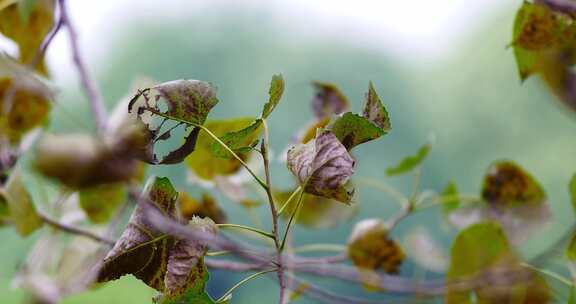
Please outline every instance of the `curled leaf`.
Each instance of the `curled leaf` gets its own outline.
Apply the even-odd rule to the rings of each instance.
[[[404,252],[396,242],[389,238],[385,223],[378,219],[365,219],[356,224],[349,239],[347,253],[349,258],[354,265],[362,269],[375,270],[382,268],[386,273],[399,274],[400,267],[405,257]]]
[[[184,219],[189,220],[196,216],[202,218],[210,218],[216,223],[220,224],[226,222],[226,215],[222,209],[218,206],[214,198],[207,193],[204,193],[201,200],[199,201],[190,196],[186,192],[182,192],[179,197],[178,201],[179,207],[181,214]]]
[[[431,144],[425,144],[419,149],[415,155],[409,156],[403,159],[396,165],[387,169],[386,171],[387,175],[391,176],[398,175],[408,172],[419,166],[424,160],[429,153],[431,149]]]
[[[328,83],[322,82],[314,82],[313,85],[316,91],[316,94],[312,102],[312,106],[314,114],[317,119],[328,118],[333,115],[342,113],[346,111],[350,108],[350,104],[348,100],[338,88],[335,84]]]
[[[345,203],[349,203],[352,197],[353,191],[349,191],[343,186],[347,183],[354,171],[354,166],[355,162],[346,149],[331,131],[322,131],[316,136],[315,140],[305,144],[299,144],[291,148],[287,153],[288,165],[289,170],[294,174],[304,189],[305,192],[316,195],[337,200]]]
[[[140,130],[149,141],[143,148],[148,151],[142,154],[142,160],[154,164],[174,164],[183,161],[185,157],[194,151],[198,135],[200,130],[198,126],[203,125],[210,111],[218,102],[214,88],[209,83],[197,80],[175,80],[141,90],[132,98],[128,105],[128,112],[134,113],[144,127]],[[155,142],[165,140],[171,137],[171,133],[176,127],[184,126],[185,137],[184,142],[159,160],[153,150]],[[164,125],[169,120],[176,124],[171,127]]]
[[[269,100],[264,106],[261,117],[265,119],[270,115],[279,102],[283,94],[285,85],[282,75],[273,75],[270,86],[269,91]]]

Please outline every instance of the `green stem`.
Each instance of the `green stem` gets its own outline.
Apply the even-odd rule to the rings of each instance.
[[[275,267],[274,269],[269,269],[258,272],[246,277],[237,283],[233,286],[223,295],[216,301],[216,303],[220,303],[226,300],[227,298],[233,291],[247,282],[259,276],[267,273],[274,272],[276,271]]]
[[[281,215],[286,208],[299,191],[301,190],[303,191],[301,186],[298,186],[291,194],[288,198],[280,208],[278,211],[278,215]]]
[[[225,255],[231,253],[228,251],[215,251],[213,252],[208,252],[207,251],[206,256],[210,256],[211,257]]]
[[[346,246],[339,244],[323,244],[319,243],[321,244],[313,244],[301,246],[293,249],[294,254],[295,253],[316,252],[320,251],[327,252],[345,252],[346,250]]]
[[[568,279],[562,276],[561,275],[548,270],[538,268],[532,265],[525,263],[521,263],[521,266],[525,267],[534,271],[540,273],[549,277],[555,279],[564,284],[570,287],[574,287],[574,284]]]
[[[283,238],[280,248],[282,250],[283,250],[286,242],[287,237],[291,227],[292,223],[302,204],[303,200],[302,200],[304,192],[305,191],[301,191],[299,197],[297,204],[292,213],[286,228]]]
[[[274,239],[274,235],[270,233],[263,231],[259,229],[247,226],[235,224],[216,224],[217,227],[222,228],[232,228],[249,231],[259,234],[268,238]]]

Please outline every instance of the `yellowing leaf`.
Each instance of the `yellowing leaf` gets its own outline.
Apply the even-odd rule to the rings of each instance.
[[[19,170],[14,170],[11,174],[9,179],[4,189],[0,189],[0,197],[4,198],[9,214],[10,221],[14,223],[17,231],[21,236],[27,236],[42,226],[43,222],[41,218],[38,215],[31,197],[22,181]]]
[[[484,222],[472,226],[462,231],[454,241],[451,252],[451,261],[447,276],[449,283],[464,279],[472,279],[483,276],[490,277],[494,281],[500,280],[498,284],[484,284],[473,290],[479,303],[493,304],[502,303],[548,303],[550,299],[550,292],[545,281],[535,273],[522,267],[519,260],[510,246],[502,229],[496,224],[492,222]],[[471,303],[471,292],[451,289],[449,288],[445,300],[447,304]],[[526,279],[513,282],[507,281],[505,276],[509,271],[526,272]]]
[[[89,219],[94,223],[104,223],[111,219],[117,209],[126,198],[126,190],[125,185],[118,183],[111,184],[103,184],[87,188],[81,189],[79,193],[80,206],[85,212]]]
[[[382,269],[388,273],[395,274],[399,273],[399,269],[405,257],[404,252],[396,242],[389,238],[385,223],[378,219],[365,219],[356,224],[348,242],[347,255],[354,265],[362,269],[373,270]]]
[[[350,220],[358,211],[358,204],[348,206],[342,204],[335,200],[330,199],[310,194],[304,194],[302,198],[302,203],[299,211],[295,219],[296,223],[310,228],[321,229],[327,229],[332,228],[341,223]],[[274,192],[275,202],[279,207],[282,206],[293,192],[293,191]],[[292,199],[282,214],[284,218],[288,219],[296,207],[298,199]]]
[[[316,195],[337,200],[345,203],[349,203],[353,195],[353,191],[348,191],[344,186],[348,181],[353,173],[355,161],[333,133],[329,131],[322,131],[316,137],[314,141],[306,144],[299,144],[293,147],[288,151],[287,160],[287,164],[290,171],[295,175],[302,186],[305,192]]]
[[[235,159],[224,159],[215,157],[212,153],[212,147],[215,142],[207,133],[201,132],[198,137],[196,145],[196,151],[187,157],[185,161],[187,166],[191,169],[194,174],[200,178],[206,180],[211,180],[218,176],[223,176],[235,174],[242,168],[241,164]],[[250,125],[255,120],[252,118],[236,118],[238,119],[208,121],[204,126],[212,131],[215,135],[221,137],[229,132],[234,132],[242,129]],[[245,160],[248,160],[251,154],[249,153],[240,153],[239,156]]]
[[[222,209],[218,206],[214,198],[207,193],[203,193],[201,201],[196,200],[185,192],[182,192],[179,197],[178,201],[180,212],[183,218],[187,220],[191,219],[195,216],[203,218],[210,218],[216,223],[220,224],[226,222],[226,215]]]
[[[313,85],[316,91],[316,94],[312,102],[312,106],[314,114],[317,119],[328,118],[333,115],[342,113],[349,110],[350,106],[349,101],[337,87],[335,84],[328,83],[322,82],[314,82]]]
[[[45,121],[49,112],[51,106],[49,102],[53,95],[52,91],[36,76],[15,62],[4,54],[0,54],[0,105],[3,109],[0,113],[0,137],[4,137],[13,145],[17,144],[25,133],[38,126]]]
[[[151,150],[141,156],[147,156],[143,160],[152,164],[174,164],[183,161],[185,157],[194,151],[198,135],[200,130],[199,126],[204,124],[209,112],[218,102],[215,90],[209,83],[197,80],[175,80],[141,90],[133,97],[128,106],[128,112],[137,114],[137,118],[147,127],[144,131],[150,139],[150,144],[145,147]],[[171,151],[159,160],[153,150],[156,142],[166,140],[171,137],[171,132],[178,126],[184,126],[186,134],[183,143],[177,148]],[[176,126],[163,128],[168,121],[176,122]],[[153,118],[159,118],[159,122]]]
[[[386,171],[387,175],[392,176],[399,175],[411,171],[420,165],[424,160],[429,153],[431,149],[431,144],[425,144],[419,149],[415,155],[408,156],[403,159],[396,165],[387,169]]]
[[[255,145],[262,130],[261,125],[263,120],[257,119],[250,125],[238,131],[231,132],[227,132],[224,136],[220,137],[220,140],[236,153],[249,153]],[[225,149],[219,142],[213,141],[211,148],[212,152],[215,156],[223,158],[232,159],[234,158],[232,154]]]
[[[15,3],[8,6],[0,11],[0,32],[17,43],[19,48],[20,60],[22,63],[29,64],[33,61],[35,56],[45,37],[51,29],[54,23],[54,0],[37,0],[29,9],[28,16],[23,17],[21,13],[22,3]],[[38,71],[43,74],[47,74],[43,62],[38,66]]]
[[[274,75],[272,78],[269,91],[269,100],[264,106],[262,114],[262,118],[265,119],[270,115],[279,102],[283,94],[285,85],[283,80],[282,75]]]

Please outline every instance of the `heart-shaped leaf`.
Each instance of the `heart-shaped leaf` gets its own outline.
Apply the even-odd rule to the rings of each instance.
[[[325,130],[320,132],[313,141],[306,144],[299,144],[293,147],[288,151],[287,158],[287,164],[290,171],[295,175],[302,186],[305,192],[316,195],[337,200],[345,203],[349,203],[354,191],[348,191],[344,186],[353,174],[355,161],[333,133]]]

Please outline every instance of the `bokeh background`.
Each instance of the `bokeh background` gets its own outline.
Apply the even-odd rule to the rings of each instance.
[[[576,117],[564,111],[535,77],[521,84],[517,75],[512,51],[505,46],[510,42],[513,17],[522,0],[439,0],[435,1],[359,0],[301,0],[283,1],[247,0],[155,1],[101,0],[97,1],[70,1],[71,15],[79,30],[81,47],[103,90],[109,109],[128,93],[133,79],[144,76],[160,81],[184,78],[207,80],[217,85],[221,102],[211,114],[211,118],[257,115],[266,97],[271,74],[282,73],[287,83],[284,99],[269,120],[273,150],[278,154],[284,150],[295,133],[312,119],[309,103],[314,93],[310,81],[320,80],[337,83],[353,104],[353,109],[359,112],[369,80],[373,82],[391,115],[393,131],[382,139],[359,147],[354,153],[359,160],[356,175],[383,179],[408,193],[411,181],[409,177],[387,178],[383,171],[406,155],[413,153],[432,136],[436,139],[432,153],[422,168],[422,187],[440,191],[449,180],[455,180],[463,193],[478,193],[482,177],[491,161],[510,158],[522,165],[538,179],[547,191],[554,217],[553,222],[533,236],[520,250],[526,258],[542,251],[555,241],[573,221],[573,213],[568,199],[567,182],[576,169]],[[53,132],[91,132],[93,123],[73,68],[65,34],[60,34],[48,52],[48,65],[59,92],[59,101],[54,108],[50,128]],[[358,202],[361,210],[348,222],[327,230],[295,229],[295,243],[300,244],[322,242],[345,243],[354,222],[367,217],[388,218],[398,208],[391,198],[371,188],[360,187]],[[18,303],[25,299],[24,292],[11,288],[11,278],[37,235],[22,240],[10,229],[0,230],[0,303]],[[148,303],[154,292],[133,278],[126,277],[96,290],[72,297],[64,303]],[[437,210],[431,209],[403,221],[394,234],[400,240],[412,229],[419,226],[431,231],[448,253],[455,230],[448,229]],[[273,280],[263,276],[235,292],[233,303],[272,303],[278,295]],[[217,297],[243,276],[217,271],[212,274],[208,290]],[[199,193],[198,186],[187,183],[184,166],[155,168],[149,172],[170,176],[180,188]],[[236,223],[251,223],[245,211],[237,205],[222,200],[228,215]],[[273,179],[279,185],[291,186],[292,181],[283,163],[274,164]],[[354,293],[363,293],[361,288],[326,280],[325,286]],[[411,276],[418,270],[409,261],[402,269],[402,275]],[[265,204],[257,211],[265,221],[268,214]],[[16,48],[0,38],[0,44],[10,50]],[[302,297],[297,303],[315,303]]]

